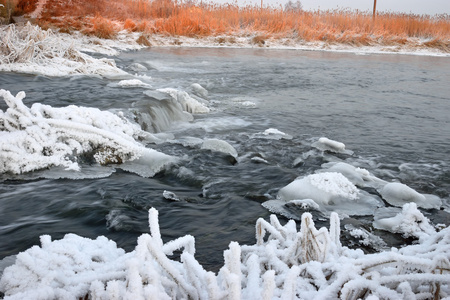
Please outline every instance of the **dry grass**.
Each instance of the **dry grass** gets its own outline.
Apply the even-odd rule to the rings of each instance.
[[[436,16],[384,13],[378,14],[374,22],[371,13],[345,10],[321,11],[285,11],[280,8],[269,7],[262,9],[256,6],[239,7],[233,4],[222,5],[200,4],[185,4],[180,1],[168,0],[94,0],[87,1],[77,0],[68,1],[58,0],[48,0],[40,21],[42,23],[51,23],[67,31],[71,29],[82,30],[87,33],[109,38],[114,37],[114,32],[124,29],[148,34],[155,33],[173,36],[185,36],[194,37],[227,35],[232,36],[243,35],[264,37],[261,41],[270,38],[289,38],[307,41],[325,41],[329,43],[341,43],[355,45],[379,44],[384,45],[403,45],[413,38],[430,40],[425,46],[448,51],[450,36],[450,17],[446,15]],[[20,0],[18,5],[22,7],[30,7],[35,4],[35,0]],[[258,46],[263,42],[254,41]],[[118,22],[123,26],[115,26]]]

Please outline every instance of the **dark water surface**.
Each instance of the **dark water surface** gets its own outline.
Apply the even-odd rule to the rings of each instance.
[[[188,234],[196,238],[197,259],[208,269],[217,270],[223,263],[222,253],[231,240],[244,244],[255,244],[254,224],[259,217],[267,218],[270,214],[260,203],[275,197],[279,189],[293,181],[296,177],[313,173],[330,158],[318,154],[310,156],[300,164],[294,164],[295,160],[312,149],[311,144],[322,136],[345,143],[347,149],[354,151],[354,156],[337,158],[362,168],[387,181],[399,181],[423,193],[435,194],[443,199],[443,210],[423,211],[435,223],[449,224],[450,158],[450,58],[398,55],[360,55],[339,53],[243,49],[160,48],[122,54],[116,59],[117,65],[133,74],[129,67],[136,62],[148,67],[148,71],[140,72],[141,80],[151,84],[151,90],[168,87],[191,92],[190,85],[197,82],[209,91],[211,114],[196,115],[193,123],[177,123],[166,131],[173,133],[178,140],[188,137],[222,139],[234,146],[240,155],[235,165],[224,155],[174,143],[150,145],[162,152],[184,158],[180,163],[152,178],[144,178],[118,169],[107,178],[73,180],[65,179],[39,179],[39,172],[19,177],[0,174],[0,259],[39,244],[39,235],[48,234],[58,240],[68,232],[91,238],[103,234],[128,251],[133,250],[138,235],[148,232],[148,209],[153,206],[159,210],[161,233],[166,241]],[[108,110],[127,110],[132,107],[157,105],[158,101],[144,94],[145,88],[120,88],[111,84],[125,78],[80,77],[56,78],[6,73],[0,73],[0,87],[14,93],[23,90],[27,93],[26,105],[38,102],[57,107],[73,104]],[[275,128],[292,136],[291,140],[274,140],[256,137],[268,128]],[[388,244],[401,245],[404,241],[398,236],[377,232]],[[347,220],[342,223],[360,224],[370,229],[372,216]],[[181,202],[165,200],[162,193],[166,190],[176,193]],[[259,163],[251,158],[264,158],[268,163]],[[2,101],[0,109],[5,110],[6,106]]]

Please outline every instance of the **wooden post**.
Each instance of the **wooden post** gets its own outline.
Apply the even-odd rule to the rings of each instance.
[[[261,0],[261,10],[263,7],[263,0]]]
[[[376,6],[377,0],[374,0],[373,13],[373,20],[375,20],[376,12]]]

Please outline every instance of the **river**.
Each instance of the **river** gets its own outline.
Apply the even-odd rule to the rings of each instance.
[[[56,107],[72,105],[85,106],[114,111],[146,111],[164,102],[156,89],[173,88],[193,94],[192,84],[198,83],[208,91],[209,113],[195,115],[193,122],[161,118],[158,124],[147,130],[173,134],[171,141],[149,145],[161,152],[182,158],[180,162],[151,178],[146,178],[124,170],[104,167],[106,175],[98,174],[99,178],[71,179],[56,178],[37,172],[18,176],[0,174],[0,259],[15,254],[39,243],[39,235],[48,234],[59,240],[68,232],[90,238],[105,235],[127,251],[133,250],[138,236],[148,231],[148,209],[154,207],[159,210],[161,233],[165,242],[190,233],[196,240],[196,258],[207,269],[216,271],[223,263],[223,251],[232,240],[246,245],[255,243],[255,221],[260,217],[268,219],[270,212],[260,204],[276,198],[278,190],[300,176],[309,175],[320,169],[322,164],[332,161],[341,161],[365,169],[383,180],[402,182],[419,192],[439,196],[443,203],[440,209],[422,211],[435,224],[450,225],[450,158],[448,150],[450,146],[450,89],[450,59],[443,57],[400,55],[359,55],[348,53],[255,49],[189,48],[152,48],[145,50],[126,52],[115,58],[117,65],[150,85],[143,87],[120,87],[116,83],[125,78],[111,78],[80,76],[59,78],[7,73],[0,73],[0,87],[15,93],[24,90],[27,96],[23,102],[27,105],[38,102]],[[387,247],[399,246],[412,241],[371,227],[373,216],[351,216],[343,219],[341,224],[364,228],[385,241]],[[238,151],[236,160],[224,154],[205,150],[194,145],[198,139],[218,139],[226,141]],[[318,151],[312,146],[321,136],[344,143],[353,154],[332,155]],[[377,250],[367,246],[343,232],[343,243],[352,247],[361,247],[368,252]],[[162,196],[165,190],[175,193],[179,201],[173,201]],[[315,214],[317,224],[327,226],[327,217]],[[269,135],[267,129],[277,130],[287,135]],[[146,69],[135,69],[136,62]],[[6,106],[2,101],[0,109],[5,110]]]

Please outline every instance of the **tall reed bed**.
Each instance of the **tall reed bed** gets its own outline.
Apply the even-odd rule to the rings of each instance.
[[[41,25],[57,26],[65,30],[75,29],[105,37],[113,37],[116,32],[123,29],[148,33],[156,33],[165,35],[198,37],[224,35],[261,35],[274,38],[290,38],[308,41],[325,41],[331,43],[340,43],[366,45],[371,44],[405,44],[408,39],[416,38],[428,40],[429,46],[438,45],[450,50],[450,17],[446,15],[436,16],[388,13],[379,13],[374,20],[371,12],[340,10],[317,11],[285,10],[281,7],[266,7],[252,6],[240,7],[236,4],[203,4],[196,1],[166,0],[94,0],[87,1],[79,0],[64,1],[59,0],[48,0],[43,14],[40,20]],[[20,0],[19,4],[23,2],[32,0]]]

